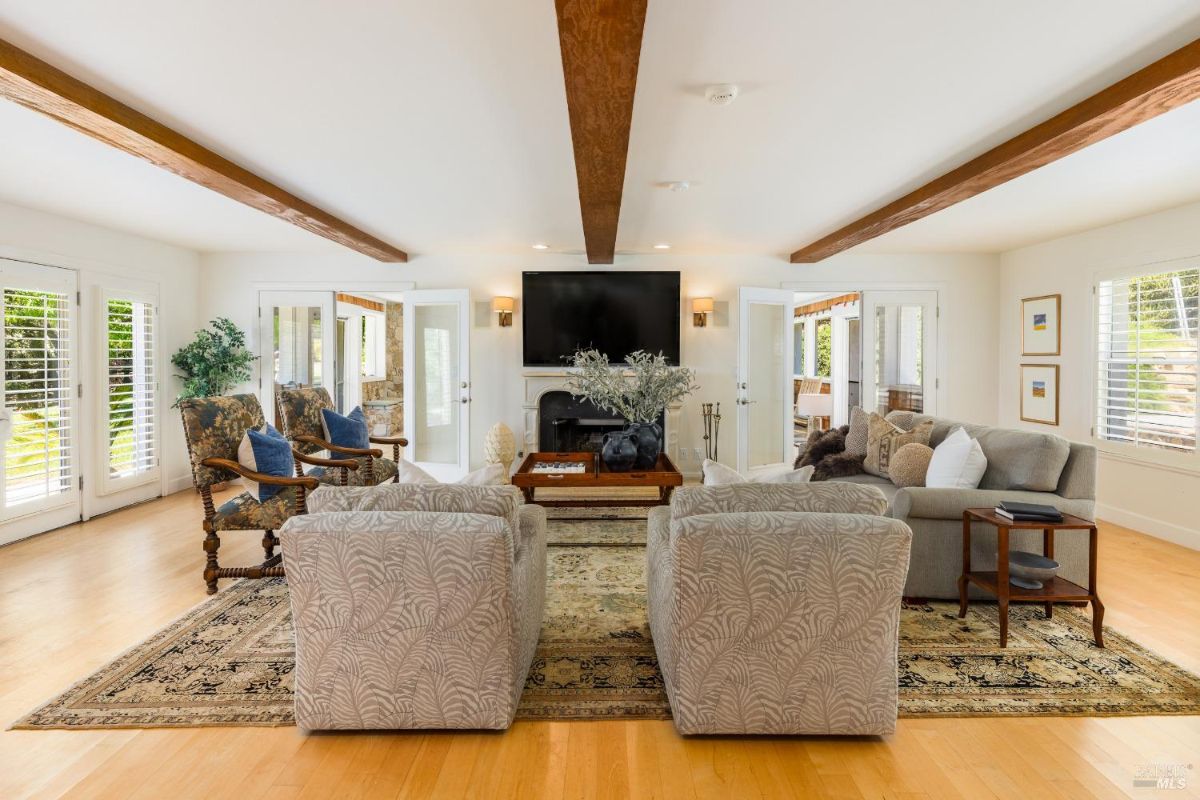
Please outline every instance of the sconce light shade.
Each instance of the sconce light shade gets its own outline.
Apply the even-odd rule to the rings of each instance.
[[[498,296],[493,298],[492,303],[492,310],[498,313],[499,317],[499,325],[502,327],[509,327],[512,323],[512,316],[515,306],[514,297]]]
[[[693,323],[694,327],[705,327],[707,324],[707,315],[714,311],[714,300],[710,297],[702,297],[692,299]]]

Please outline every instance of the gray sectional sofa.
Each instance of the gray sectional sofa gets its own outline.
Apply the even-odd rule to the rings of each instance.
[[[1064,512],[1094,520],[1096,476],[1096,449],[1093,445],[1071,442],[1054,434],[977,425],[906,412],[892,412],[887,419],[905,430],[930,418],[934,423],[929,446],[935,447],[960,425],[972,438],[978,439],[989,464],[978,489],[898,488],[885,478],[864,474],[832,480],[877,486],[888,499],[888,516],[906,522],[913,531],[911,561],[904,593],[908,597],[951,599],[958,597],[957,579],[962,567],[961,531],[963,510],[970,507],[992,507],[1004,499],[1052,505]],[[1055,559],[1061,563],[1060,575],[1082,585],[1088,585],[1088,539],[1085,531],[1059,533],[1055,542]],[[994,570],[996,561],[996,529],[978,523],[972,530],[972,561],[976,570]],[[1042,539],[1040,531],[1014,531],[1010,537],[1010,549],[1041,553]]]

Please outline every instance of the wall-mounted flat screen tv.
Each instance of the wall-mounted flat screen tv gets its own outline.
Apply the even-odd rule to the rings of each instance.
[[[611,362],[621,363],[629,353],[641,350],[656,354],[661,352],[671,365],[678,365],[680,356],[680,272],[612,271],[605,272],[553,271],[523,273],[521,317],[523,321],[523,361],[527,367],[563,367],[578,348],[595,348],[608,355]]]

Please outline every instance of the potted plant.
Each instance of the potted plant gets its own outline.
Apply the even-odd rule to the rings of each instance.
[[[661,353],[654,355],[640,350],[628,355],[622,365],[611,365],[608,356],[594,349],[576,351],[571,365],[575,370],[568,379],[568,387],[572,394],[587,399],[598,407],[619,415],[627,421],[628,426],[621,436],[607,435],[601,455],[611,470],[654,468],[662,448],[663,432],[657,421],[667,406],[684,398],[700,387],[694,384],[695,374],[691,369],[669,366]],[[629,444],[636,450],[636,456],[628,466]]]
[[[256,358],[247,347],[245,334],[228,318],[220,317],[211,321],[211,328],[198,331],[193,341],[175,353],[170,361],[181,373],[177,375],[184,383],[175,403],[176,408],[183,399],[222,395],[241,383],[248,381],[252,376],[251,365]]]

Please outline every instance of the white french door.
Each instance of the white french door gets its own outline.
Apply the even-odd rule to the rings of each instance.
[[[737,405],[738,427],[737,468],[745,475],[768,468],[790,465],[794,459],[792,402],[794,330],[794,292],[790,290],[743,287],[739,291],[739,330],[737,376]]]
[[[458,479],[468,472],[470,433],[469,291],[465,290],[412,290],[404,293],[404,434],[409,442],[407,452],[410,460],[441,481]]]
[[[337,371],[336,314],[335,292],[329,291],[260,291],[259,296],[259,350],[260,401],[267,420],[278,426],[278,417],[275,411],[275,393],[277,388],[326,387],[334,397]]]
[[[3,313],[0,363],[4,402],[0,418],[0,544],[78,521],[81,513],[81,492],[79,483],[74,332],[78,313],[76,272],[0,258],[0,286],[3,292]]]
[[[884,415],[895,410],[915,411],[926,414],[937,414],[937,351],[938,293],[934,290],[869,290],[863,293],[862,330],[862,408]]]

